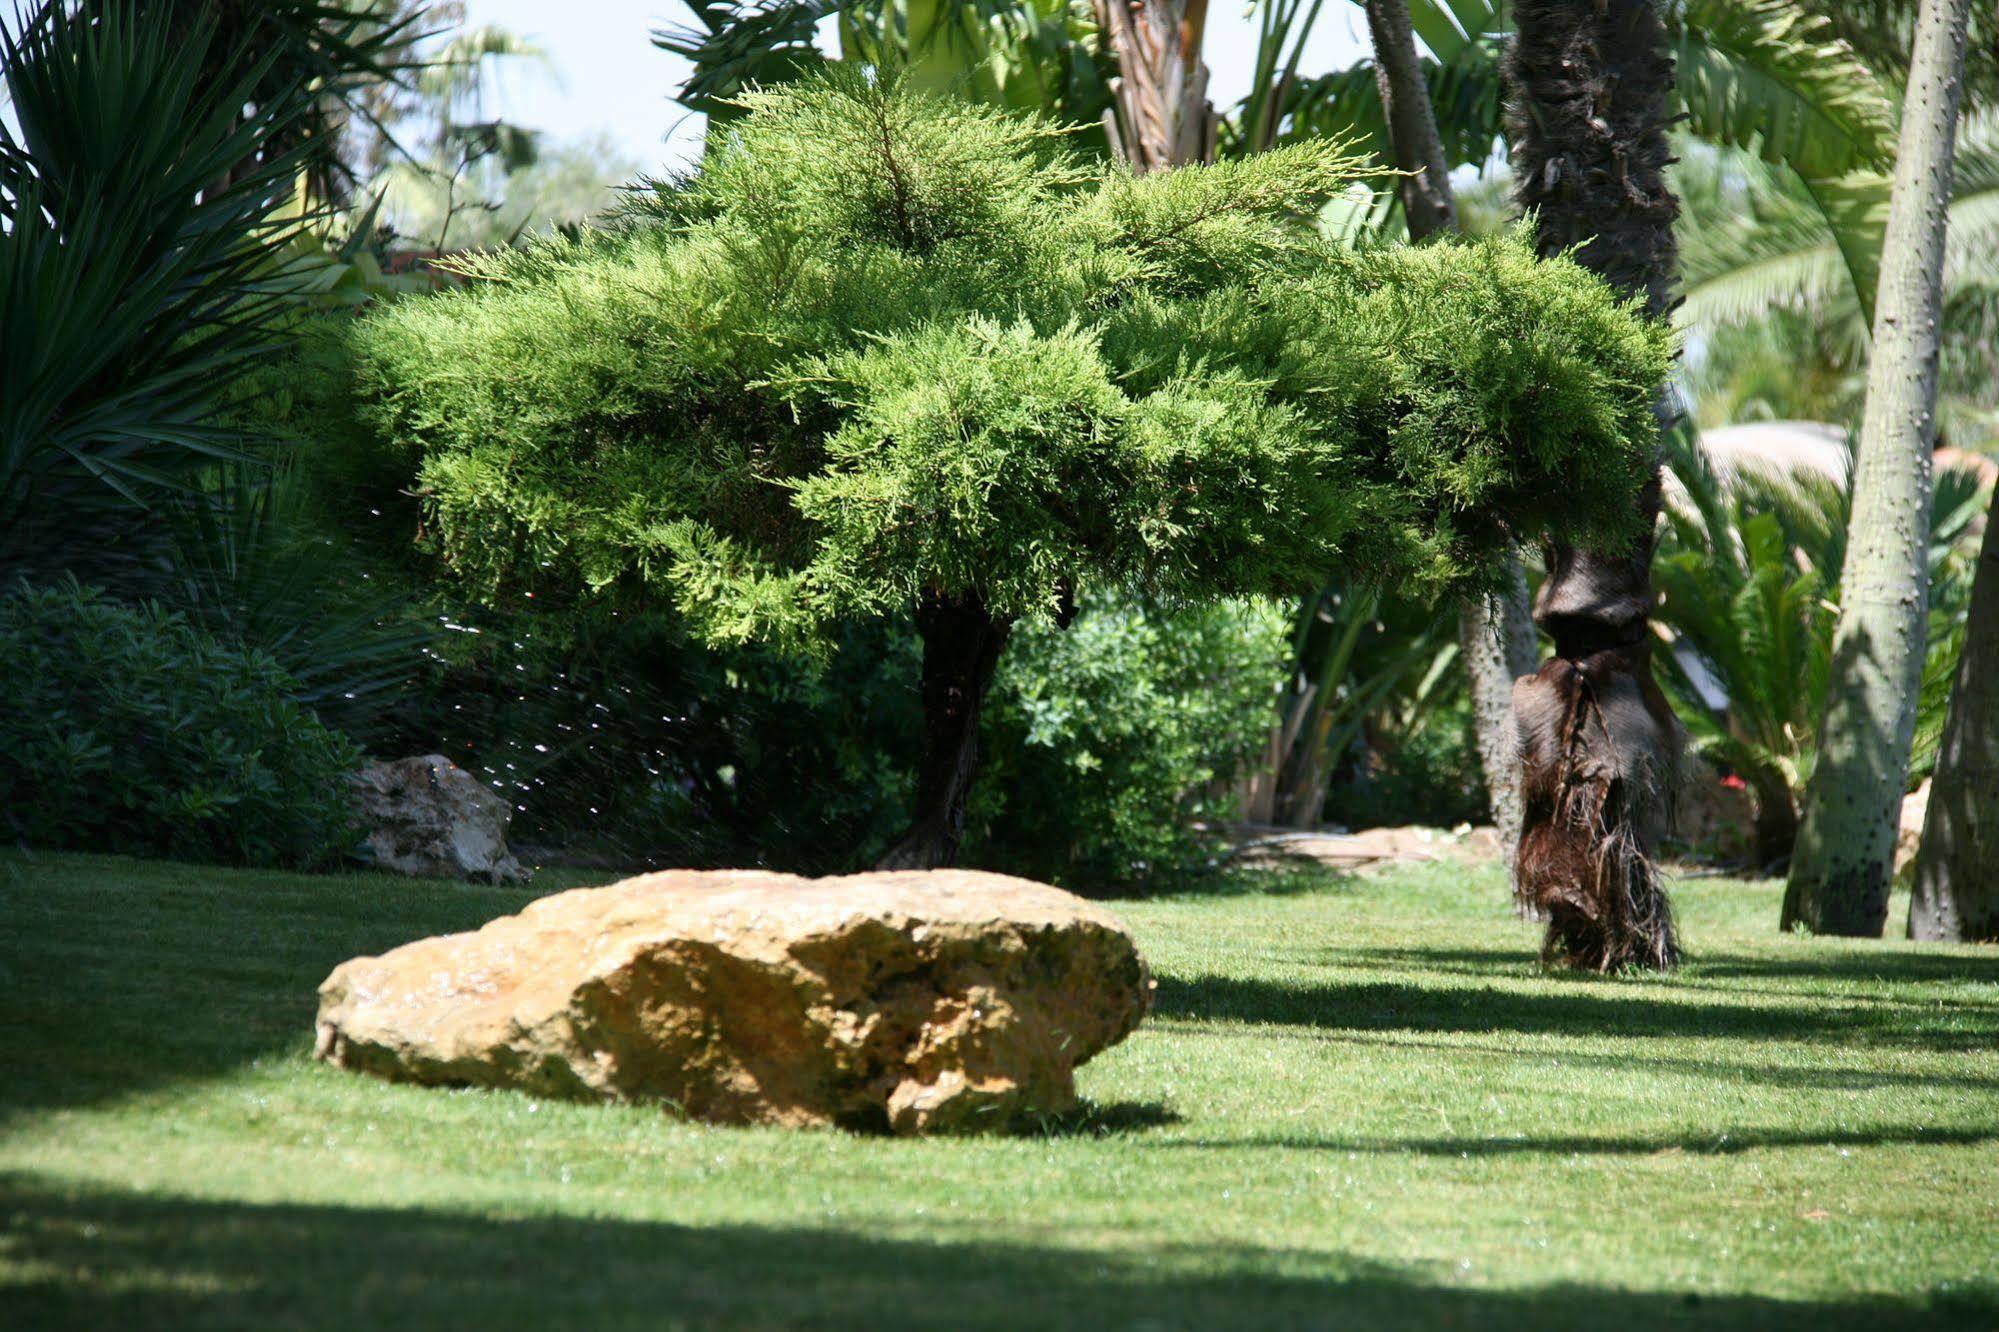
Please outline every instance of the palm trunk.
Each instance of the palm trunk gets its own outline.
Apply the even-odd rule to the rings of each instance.
[[[1095,0],[1102,36],[1118,62],[1119,73],[1112,86],[1114,101],[1106,126],[1113,149],[1139,174],[1178,165],[1213,160],[1217,120],[1207,95],[1208,71],[1202,56],[1208,0]]]
[[[1885,924],[1899,817],[1921,686],[1928,594],[1926,547],[1935,418],[1943,257],[1970,0],[1923,0],[1919,13],[1883,251],[1839,619],[1834,632],[1828,700],[1783,908],[1781,926],[1837,935],[1879,936]]]
[[[1503,855],[1510,869],[1521,828],[1522,809],[1511,703],[1514,680],[1535,668],[1535,644],[1529,618],[1524,576],[1517,557],[1508,555],[1504,592],[1460,611],[1459,642],[1471,692],[1476,738]],[[1376,76],[1399,176],[1397,184],[1410,240],[1419,243],[1435,234],[1458,229],[1454,195],[1405,0],[1366,0],[1366,12],[1376,64]]]
[[[1555,656],[1516,687],[1514,702],[1523,760],[1524,828],[1516,860],[1516,887],[1523,900],[1549,917],[1545,961],[1602,970],[1672,966],[1679,956],[1670,911],[1652,856],[1666,825],[1680,742],[1677,724],[1650,675],[1651,532],[1660,508],[1656,473],[1638,500],[1643,535],[1630,551],[1590,551],[1554,544],[1534,617],[1554,641]],[[1620,290],[1641,296],[1652,318],[1666,319],[1675,272],[1673,224],[1678,204],[1664,182],[1673,69],[1655,0],[1519,0],[1508,66],[1513,159],[1519,204],[1536,212],[1538,249],[1547,255],[1569,252]],[[1673,410],[1661,392],[1661,428]]]
[[[1757,811],[1753,830],[1755,869],[1761,873],[1772,872],[1773,867],[1785,864],[1794,853],[1798,830],[1795,796],[1788,775],[1774,763],[1741,769],[1755,796]]]
[[[1959,662],[1916,860],[1908,929],[1911,940],[1947,942],[1999,942],[1999,817],[1999,510],[1988,514],[1970,604],[1965,646]]]
[[[918,604],[914,619],[923,644],[921,687],[923,733],[911,826],[876,863],[880,869],[928,869],[955,864],[965,825],[967,797],[976,771],[978,731],[983,703],[1010,630],[1010,622],[993,617],[977,593],[926,596]]]

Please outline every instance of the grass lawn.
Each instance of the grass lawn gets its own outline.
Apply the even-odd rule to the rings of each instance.
[[[914,1141],[687,1126],[652,1110],[390,1086],[310,1062],[315,986],[338,960],[514,910],[533,893],[358,876],[311,878],[97,858],[9,856],[0,870],[0,1327],[879,1327],[1773,1327],[1992,1326],[1999,1322],[1999,952],[1778,937],[1778,885],[1690,881],[1677,891],[1691,963],[1674,977],[1607,981],[1537,973],[1534,928],[1510,918],[1498,874],[1428,869],[1372,882],[1322,882],[1284,893],[1122,904],[1160,979],[1158,1011],[1133,1038],[1082,1071],[1092,1113],[1047,1134],[1009,1139]]]

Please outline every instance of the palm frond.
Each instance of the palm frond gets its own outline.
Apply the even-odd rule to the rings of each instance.
[[[218,411],[218,388],[271,348],[287,297],[275,277],[278,253],[299,222],[284,212],[309,149],[290,135],[314,97],[301,79],[273,85],[271,54],[233,51],[211,64],[212,27],[175,30],[141,20],[134,5],[95,7],[87,21],[51,0],[15,32],[0,23],[0,66],[13,98],[14,124],[0,123],[0,340],[9,350],[0,367],[0,531],[12,553],[44,549],[38,531],[71,504],[129,506],[176,487],[219,457],[240,456],[245,439]]]

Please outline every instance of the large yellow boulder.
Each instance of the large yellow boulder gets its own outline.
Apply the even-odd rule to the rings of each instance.
[[[1131,936],[1108,911],[1062,890],[1017,878],[970,871],[885,872],[817,879],[754,871],[669,871],[551,896],[473,932],[430,938],[340,965],[321,987],[316,1055],[340,1067],[431,1085],[509,1087],[564,1098],[664,1102],[693,1118],[721,1123],[890,1128],[900,1133],[997,1130],[1074,1104],[1073,1069],[1132,1030],[1148,1007],[1152,983]]]

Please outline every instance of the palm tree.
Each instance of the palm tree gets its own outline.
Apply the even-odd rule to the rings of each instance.
[[[1208,71],[1202,57],[1208,0],[1094,0],[1105,44],[1116,60],[1119,72],[1112,85],[1114,100],[1110,120],[1112,148],[1139,173],[1212,159],[1216,149],[1217,117],[1207,94]]]
[[[1639,499],[1643,536],[1627,551],[1551,547],[1534,617],[1553,640],[1555,656],[1515,688],[1515,710],[1523,744],[1525,823],[1516,863],[1516,890],[1548,915],[1546,959],[1598,970],[1673,966],[1679,954],[1671,914],[1651,853],[1663,832],[1680,743],[1678,725],[1650,673],[1651,535],[1661,496],[1656,474]],[[1521,0],[1515,11],[1517,34],[1509,56],[1516,199],[1534,214],[1538,245],[1544,254],[1570,253],[1614,285],[1636,296],[1653,319],[1667,318],[1674,275],[1676,201],[1665,183],[1673,67],[1660,11],[1651,0]],[[1664,396],[1658,410],[1663,427],[1673,418]]]
[[[1842,578],[1846,596],[1833,644],[1832,684],[1796,854],[1787,887],[1781,925],[1826,933],[1877,936],[1885,924],[1895,839],[1920,691],[1928,589],[1923,534],[1912,518],[1928,509],[1935,420],[1945,241],[1970,0],[1924,0],[1919,16],[1881,264],[1866,405],[1855,477],[1853,526]]]
[[[1730,352],[1747,347],[1751,361],[1739,368],[1751,392],[1762,392],[1765,415],[1858,420],[1864,387],[1873,292],[1857,289],[1833,228],[1794,175],[1736,150],[1689,151],[1675,178],[1684,204],[1680,232],[1684,302],[1678,314],[1683,327],[1701,332],[1720,355],[1692,377],[1725,402],[1743,389],[1728,382]],[[1992,408],[1992,385],[1999,380],[1999,277],[1989,259],[1999,241],[1999,115],[1989,111],[1962,118],[1957,137],[1945,264],[1937,412],[1941,438],[1992,431],[1999,421]]]
[[[1062,120],[1096,128],[1078,137],[1108,151],[1105,123],[1116,124],[1105,43],[1087,8],[1062,0],[686,0],[694,22],[654,31],[653,45],[689,60],[694,71],[673,99],[716,125],[742,114],[734,100],[748,85],[780,85],[826,64],[828,57],[815,45],[819,26],[828,16],[837,19],[840,59],[900,69],[915,87],[955,93],[990,105],[1045,113]]]
[[[1689,134],[1699,140],[1748,150],[1802,182],[1817,209],[1839,236],[1839,252],[1865,279],[1878,255],[1895,113],[1890,88],[1805,0],[1663,0],[1659,8],[1677,75],[1671,95]],[[1483,166],[1504,134],[1502,63],[1516,8],[1506,0],[1406,0],[1415,32],[1432,54],[1425,66],[1448,166]],[[1242,151],[1268,145],[1248,140],[1247,129],[1269,123],[1268,143],[1295,136],[1359,134],[1385,164],[1392,160],[1376,77],[1364,64],[1305,80],[1259,79],[1224,138],[1225,145]],[[1298,4],[1301,0],[1266,0],[1273,5]],[[1288,38],[1302,46],[1304,32]]]

